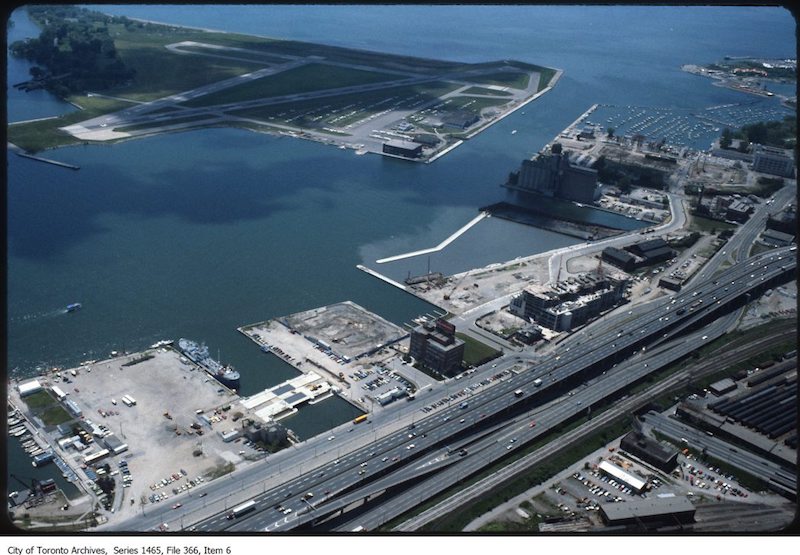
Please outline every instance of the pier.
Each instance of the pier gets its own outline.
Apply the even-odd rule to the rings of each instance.
[[[19,156],[46,163],[74,170],[78,170],[81,168],[79,166],[67,163],[45,158],[21,152],[16,152]]]
[[[381,264],[386,263],[440,251],[447,247],[447,246],[483,219],[490,216],[488,212],[481,212],[480,214],[435,247],[398,255],[377,260],[376,263]]]
[[[14,152],[19,156],[37,161],[46,163],[74,170],[80,170],[79,166],[30,154],[24,151],[12,143],[8,143],[8,148]]]

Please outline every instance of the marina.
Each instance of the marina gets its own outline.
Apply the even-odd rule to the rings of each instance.
[[[587,125],[599,127],[604,133],[611,129],[614,135],[632,137],[636,135],[642,135],[646,141],[663,141],[668,145],[696,150],[704,150],[716,139],[723,128],[737,129],[745,125],[762,121],[781,119],[794,113],[774,99],[768,98],[756,98],[734,103],[710,106],[702,109],[685,109],[606,104],[598,104],[591,120],[584,120]]]

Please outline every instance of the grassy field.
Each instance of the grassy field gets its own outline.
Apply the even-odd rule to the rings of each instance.
[[[479,76],[474,79],[476,83],[502,86],[506,86],[518,89],[525,89],[529,83],[530,75],[527,73],[512,71],[503,71]]]
[[[495,358],[501,354],[499,351],[465,334],[460,333],[456,333],[457,337],[465,342],[464,364],[468,366],[473,366],[490,359]]]
[[[182,103],[182,105],[190,107],[201,107],[232,103],[293,94],[397,80],[399,76],[382,73],[332,66],[324,64],[309,64],[263,78],[254,80]]]
[[[86,105],[86,108],[55,118],[33,122],[7,125],[7,140],[12,143],[30,152],[36,152],[50,148],[79,144],[81,141],[58,129],[90,118],[128,107],[130,103],[95,97],[82,97],[76,100]]]
[[[392,96],[404,100],[398,107],[403,108],[412,99],[423,102],[429,101],[458,88],[458,85],[442,82],[435,82],[422,85],[396,87],[377,91],[370,91],[356,95],[350,94],[313,99],[289,104],[281,104],[231,111],[233,115],[258,119],[274,119],[278,122],[294,123],[288,121],[297,116],[313,117],[317,114],[323,116],[316,126],[333,125],[338,127],[348,125],[386,108],[390,104],[381,102]],[[340,115],[342,118],[334,122]]]
[[[56,426],[73,419],[61,405],[56,405],[50,407],[42,412],[39,416],[44,424],[47,426]]]
[[[698,231],[708,233],[720,231],[728,229],[733,229],[737,227],[736,225],[695,215],[691,215],[690,231]]]
[[[512,93],[505,91],[497,90],[475,86],[469,88],[462,92],[462,94],[467,95],[484,95],[504,97],[512,96]]]
[[[125,85],[102,91],[89,91],[138,102],[147,102],[234,77],[297,57],[320,56],[331,62],[366,66],[372,69],[357,69],[317,62],[189,101],[186,106],[201,107],[341,87],[393,81],[402,78],[394,73],[383,73],[382,69],[434,76],[442,73],[476,69],[488,69],[488,75],[476,78],[470,92],[498,98],[480,98],[460,99],[455,103],[472,103],[466,108],[478,112],[483,107],[501,105],[508,93],[479,86],[489,84],[519,88],[526,88],[531,70],[552,76],[553,71],[535,65],[511,61],[470,64],[395,55],[316,44],[129,21],[107,24],[122,62],[135,72],[133,80]],[[409,109],[430,102],[459,87],[456,83],[433,82],[415,86],[399,86],[376,91],[240,111],[233,115],[288,123],[296,127],[316,129],[349,125],[386,109]],[[131,104],[104,98],[80,94],[66,99],[84,109],[55,119],[8,126],[9,141],[31,152],[81,143],[58,128],[122,109]],[[251,52],[226,52],[195,45],[181,47],[186,53],[171,52],[165,46],[186,41],[245,49]],[[171,109],[166,107],[157,112],[162,114]],[[145,123],[136,128],[148,128]]]

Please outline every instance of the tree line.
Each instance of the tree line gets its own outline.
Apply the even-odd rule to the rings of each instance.
[[[754,143],[781,148],[790,149],[796,147],[797,123],[794,116],[787,116],[781,121],[770,121],[753,123],[743,126],[740,130],[723,129],[720,139],[720,147],[724,149],[730,149],[734,139],[740,140],[739,150],[743,152],[747,151],[749,144]]]
[[[82,8],[66,6],[28,5],[27,9],[30,16],[42,29],[39,37],[15,42],[10,46],[11,53],[35,64],[30,69],[31,78],[41,82],[42,86],[61,98],[91,90],[103,90],[129,82],[135,76],[135,71],[124,64],[119,55],[109,31],[109,24],[124,24],[130,21],[125,18],[108,16]]]

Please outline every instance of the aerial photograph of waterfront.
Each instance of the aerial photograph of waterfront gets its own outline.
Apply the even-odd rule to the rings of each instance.
[[[773,536],[793,525],[797,507],[797,341],[796,24],[792,12],[778,6],[29,4],[11,11],[6,26],[6,355],[5,530],[13,534],[147,535],[154,543],[111,553],[169,555],[166,541],[226,534],[476,535],[747,534]],[[246,553],[207,542],[199,553]]]

